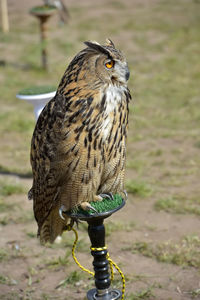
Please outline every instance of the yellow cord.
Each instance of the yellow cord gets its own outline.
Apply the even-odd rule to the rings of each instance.
[[[107,253],[107,258],[110,264],[110,267],[112,264],[111,273],[111,277],[112,279],[113,265],[117,271],[118,271],[121,276],[122,282],[122,296],[121,300],[124,300],[125,290],[125,277],[123,273],[116,263],[110,258],[109,253]]]
[[[125,277],[123,273],[116,263],[111,259],[108,252],[107,253],[107,259],[109,263],[111,271],[111,280],[115,279],[114,278],[113,265],[117,271],[118,271],[121,276],[122,282],[122,296],[121,300],[124,300],[125,290]],[[92,248],[91,246],[91,250],[94,251],[100,251],[105,250],[107,249],[106,245],[105,247],[99,248]]]
[[[94,276],[94,272],[91,271],[82,266],[78,261],[75,255],[75,250],[78,239],[78,234],[76,230],[70,225],[68,225],[67,228],[68,231],[72,231],[71,230],[74,232],[75,236],[75,240],[72,247],[72,256],[76,264],[84,271],[90,274],[90,275]]]
[[[121,276],[122,282],[122,296],[121,300],[124,300],[125,290],[125,277],[123,273],[116,263],[110,258],[109,253],[107,253],[107,259],[109,263],[111,272],[111,280],[115,279],[114,278],[114,274],[113,267],[114,266]],[[93,276],[95,275],[94,272],[91,271],[82,266],[78,261],[75,255],[75,250],[78,240],[78,234],[76,230],[70,225],[67,225],[67,230],[70,231],[72,230],[74,232],[75,236],[75,240],[72,247],[72,256],[76,264],[84,271],[88,273]],[[91,250],[94,251],[98,251],[107,250],[107,247],[105,246],[97,248],[91,247]]]

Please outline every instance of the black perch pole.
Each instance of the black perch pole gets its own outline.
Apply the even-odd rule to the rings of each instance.
[[[121,299],[121,291],[117,290],[110,289],[111,281],[109,271],[109,263],[107,259],[107,249],[103,249],[105,246],[105,227],[103,223],[104,217],[100,219],[88,221],[89,226],[88,227],[88,232],[91,242],[91,249],[92,249],[91,253],[94,258],[93,263],[95,275],[95,284],[96,288],[88,291],[87,296],[88,300],[98,299],[99,300],[108,300]],[[103,250],[95,250],[99,248]]]
[[[87,221],[88,225],[88,234],[90,238],[91,244],[91,254],[94,258],[93,262],[95,283],[95,287],[87,292],[87,300],[114,300],[121,299],[122,295],[121,291],[117,289],[113,289],[111,286],[111,280],[109,270],[109,262],[107,259],[107,254],[108,252],[105,243],[105,227],[103,223],[105,218],[109,217],[115,212],[122,208],[125,204],[125,200],[124,202],[123,198],[121,204],[117,207],[111,210],[105,212],[99,213],[94,213],[86,215],[81,213],[71,213],[67,212],[66,214],[72,219],[77,221],[78,219],[80,220]]]

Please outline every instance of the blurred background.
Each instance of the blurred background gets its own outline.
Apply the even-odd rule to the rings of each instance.
[[[167,300],[200,299],[200,282],[199,278],[200,266],[200,182],[200,108],[200,1],[196,0],[98,0],[63,0],[68,12],[66,24],[56,12],[48,21],[48,39],[45,43],[48,53],[48,72],[41,67],[41,51],[39,21],[28,12],[32,7],[43,4],[43,0],[7,0],[9,21],[9,31],[4,32],[1,22],[0,35],[0,262],[0,299],[84,299],[87,290],[93,286],[93,280],[79,270],[72,260],[70,253],[74,237],[71,232],[64,234],[61,243],[44,248],[40,246],[36,237],[37,229],[32,210],[32,202],[27,200],[27,192],[31,186],[31,171],[29,159],[30,143],[35,124],[35,119],[32,106],[24,101],[16,99],[16,94],[22,89],[35,85],[50,85],[57,86],[67,66],[76,53],[84,48],[83,41],[94,40],[103,43],[108,36],[126,55],[131,74],[129,85],[133,100],[130,104],[130,115],[127,154],[126,188],[129,194],[129,200],[124,208],[106,221],[107,239],[110,255],[123,268],[127,281],[126,300],[149,299]],[[92,268],[86,227],[83,223],[79,228],[80,242],[77,251],[80,261],[88,268]],[[112,285],[121,288],[121,282],[117,275]]]

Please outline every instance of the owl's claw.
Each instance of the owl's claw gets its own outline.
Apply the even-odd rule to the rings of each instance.
[[[125,196],[125,200],[129,199],[128,198],[128,195],[126,190],[123,190],[122,192]]]
[[[99,213],[98,212],[94,207],[89,204],[88,206],[88,210],[89,209],[95,212],[95,213]]]
[[[101,196],[103,198],[109,198],[109,200],[114,200],[113,194],[111,193],[103,193],[98,196]]]
[[[96,213],[98,213],[96,209],[87,202],[83,202],[82,204],[81,202],[81,208],[84,210],[92,210]]]
[[[59,215],[62,220],[65,220],[65,218],[64,218],[62,213],[66,211],[66,209],[64,205],[62,205],[59,210]]]

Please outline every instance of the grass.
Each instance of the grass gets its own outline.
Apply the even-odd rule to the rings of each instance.
[[[169,263],[185,267],[186,266],[196,267],[194,268],[200,269],[200,238],[196,235],[188,235],[183,238],[179,243],[175,244],[171,241],[155,244],[144,242],[137,242],[133,244],[134,245],[126,250],[132,250],[132,253],[139,253],[145,256],[155,259],[160,262]]]
[[[7,225],[9,223],[9,218],[6,216],[6,217],[0,218],[0,225],[4,226]],[[6,208],[6,209],[8,209]],[[0,202],[1,203],[1,202]],[[1,205],[1,204],[0,205]]]
[[[26,235],[30,238],[36,238],[37,236],[38,235],[34,232],[27,232]]]
[[[22,208],[21,213],[21,214],[13,218],[13,220],[15,223],[19,223],[24,224],[32,222],[32,221],[36,219],[34,219],[33,211],[29,210],[23,210]]]
[[[26,255],[24,251],[16,242],[16,243],[12,245],[12,248],[7,247],[3,248],[0,249],[0,262],[11,262],[16,259],[20,259],[22,260],[26,259]]]
[[[169,197],[160,199],[155,202],[154,207],[157,211],[165,211],[169,213],[185,214],[190,213],[188,214],[200,215],[200,199],[199,197],[195,197],[191,199],[186,199],[185,197],[181,197],[179,196],[177,197]]]
[[[12,183],[0,181],[0,195],[5,197],[8,196],[15,194],[23,194],[24,192],[24,188],[21,184],[17,183],[16,185],[16,183]]]
[[[151,299],[155,299],[155,296],[153,292],[153,286],[149,287],[145,289],[139,291],[135,293],[132,293],[127,296],[127,300],[138,300]]]
[[[126,188],[127,192],[132,194],[143,198],[151,196],[153,192],[153,189],[151,185],[143,181],[131,180],[130,180],[126,182]]]
[[[71,254],[72,253],[68,252],[62,257],[60,256],[56,258],[52,258],[47,260],[46,263],[47,267],[49,267],[51,269],[55,269],[55,268],[57,269],[63,266],[66,266],[70,264],[70,258],[69,258]]]
[[[1,129],[1,131],[5,131],[5,130],[9,133],[14,132],[18,133],[25,134],[32,132],[34,124],[35,124],[33,120],[30,120],[23,118],[22,114],[17,114],[14,112],[6,112],[0,115],[0,122],[3,122],[3,126]]]
[[[7,284],[8,280],[8,277],[1,275],[0,276],[0,284]]]
[[[4,200],[0,199],[0,210],[2,213],[6,211],[14,209],[16,205],[15,204],[13,205],[9,203],[6,203]],[[4,219],[5,221],[5,218]]]
[[[62,288],[60,287],[64,288],[68,286],[68,285],[75,286],[76,283],[80,281],[83,277],[82,273],[77,271],[72,271],[67,278],[63,280],[58,284],[56,288]]]
[[[7,255],[8,255],[6,250],[4,249],[0,249],[0,262],[4,261],[7,257]]]
[[[127,159],[126,166],[126,167],[130,169],[134,169],[137,173],[141,175],[143,172],[145,168],[144,162],[141,158],[141,160],[137,159]]]
[[[122,231],[129,232],[133,230],[134,227],[135,229],[136,224],[134,222],[126,223],[118,221],[117,222],[115,221],[108,221],[106,224],[106,236],[109,237],[113,232],[117,232]]]
[[[16,285],[17,285],[17,281],[6,276],[2,275],[0,275],[0,284],[5,285],[11,286]]]
[[[191,294],[192,299],[198,299],[200,295],[200,289],[195,289],[197,290],[194,290],[190,292],[187,293],[190,294]]]

